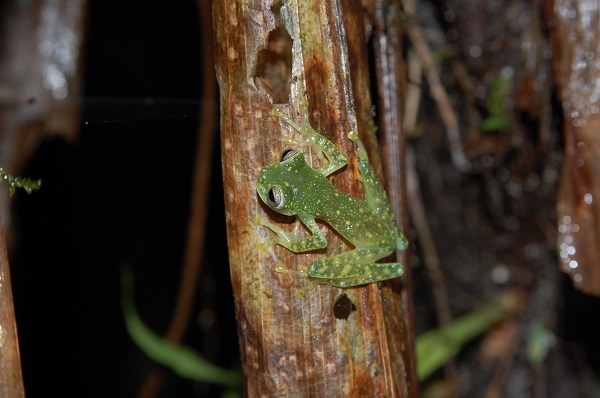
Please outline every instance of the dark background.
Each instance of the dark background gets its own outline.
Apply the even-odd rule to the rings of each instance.
[[[119,266],[130,263],[135,273],[137,306],[144,321],[156,332],[163,333],[170,321],[177,292],[185,241],[195,143],[198,124],[202,68],[207,67],[200,47],[199,14],[194,1],[165,3],[161,1],[92,1],[90,5],[85,44],[84,76],[85,88],[79,141],[70,143],[58,138],[44,141],[24,174],[43,179],[43,189],[30,197],[19,192],[13,209],[18,241],[10,261],[26,392],[28,397],[48,396],[50,392],[63,396],[110,397],[133,397],[152,365],[126,335],[119,304]],[[239,356],[228,266],[222,197],[223,193],[217,142],[214,149],[212,188],[210,194],[206,257],[203,263],[196,305],[185,342],[224,367],[237,366]],[[160,396],[217,395],[218,388],[179,379],[166,370],[166,381]],[[214,322],[200,323],[199,314],[209,320],[214,316]]]

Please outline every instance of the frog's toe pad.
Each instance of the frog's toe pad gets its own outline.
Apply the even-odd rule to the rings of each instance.
[[[284,264],[280,264],[275,267],[275,271],[279,273],[285,274],[289,274],[289,270],[282,265]]]
[[[287,268],[282,264],[279,264],[275,269],[276,272],[289,275],[292,276],[302,278],[307,278],[307,274],[305,268],[306,267],[299,266],[298,272]]]
[[[263,252],[264,251],[270,247],[275,245],[278,244],[278,240],[276,239],[272,239],[274,240],[270,240],[259,243],[257,246],[259,250],[259,251]]]

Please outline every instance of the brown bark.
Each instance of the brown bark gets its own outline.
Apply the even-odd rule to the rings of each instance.
[[[272,237],[272,233],[251,223],[256,214],[266,215],[279,224],[290,220],[269,211],[259,200],[254,185],[259,172],[265,165],[278,161],[282,152],[289,146],[284,140],[299,138],[270,113],[274,103],[292,101],[290,110],[296,119],[300,118],[299,103],[304,97],[308,101],[311,124],[351,157],[348,166],[330,179],[341,189],[355,196],[363,196],[358,177],[353,146],[346,136],[350,130],[358,130],[370,149],[374,149],[373,125],[362,23],[362,11],[357,1],[338,2],[290,1],[269,6],[271,2],[247,2],[218,0],[214,4],[213,13],[216,47],[215,57],[217,76],[220,86],[222,155],[231,276],[234,292],[246,392],[248,396],[292,395],[297,396],[408,396],[404,350],[410,352],[411,339],[406,335],[402,317],[401,289],[397,283],[374,284],[343,290],[321,285],[302,298],[295,297],[296,289],[304,284],[301,280],[276,273],[274,267],[281,262],[290,268],[349,249],[327,225],[322,226],[329,243],[326,250],[297,255],[277,246],[259,253],[257,244]],[[335,318],[333,311],[335,300],[345,292],[358,309],[346,319]],[[378,165],[376,151],[370,150],[373,162]],[[307,151],[308,159],[318,162],[311,152]]]
[[[600,49],[600,7],[597,2],[584,0],[554,0],[553,9],[547,8],[548,24],[553,42],[555,78],[564,111],[565,157],[558,196],[557,208],[559,227],[558,247],[559,251],[559,266],[571,276],[574,286],[588,294],[600,295],[600,136],[599,132],[600,124],[600,66],[597,60]]]
[[[373,25],[373,45],[376,62],[375,69],[378,98],[378,131],[381,137],[382,151],[384,158],[383,167],[388,195],[399,226],[404,231],[408,231],[409,227],[405,171],[405,144],[403,131],[407,73],[403,57],[402,44],[402,14],[400,1],[389,1],[375,0],[366,8],[372,17]],[[411,266],[406,266],[402,281],[402,309],[392,310],[402,314],[404,331],[403,341],[415,341]],[[414,397],[418,395],[414,345],[409,343],[402,352],[403,358],[407,372],[406,379],[409,396]],[[404,251],[397,251],[396,258],[404,264],[409,265],[410,248]]]
[[[13,398],[24,397],[24,390],[21,367],[17,334],[17,330],[15,317],[8,258],[3,230],[0,217],[0,365],[0,396]]]

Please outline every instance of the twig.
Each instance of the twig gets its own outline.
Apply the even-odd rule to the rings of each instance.
[[[501,361],[493,375],[486,392],[486,398],[501,398],[502,387],[505,385],[506,376],[507,377],[516,356],[518,349],[520,339],[518,338],[514,338],[509,350],[506,351],[501,360]]]
[[[422,65],[419,58],[413,49],[409,49],[407,57],[407,66],[408,80],[406,98],[404,111],[403,128],[406,133],[413,136],[417,120],[419,106],[420,108],[422,89]]]
[[[432,97],[436,101],[442,120],[446,127],[450,147],[451,157],[456,167],[462,172],[470,170],[470,164],[464,153],[458,125],[458,119],[450,103],[449,97],[440,81],[439,74],[439,69],[434,61],[427,43],[418,25],[414,22],[409,22],[406,29],[409,38],[417,54],[425,68],[425,75],[429,84]],[[403,0],[403,6],[410,20],[414,21],[414,15],[415,5],[413,0]]]
[[[441,327],[451,324],[452,317],[448,302],[448,295],[445,285],[443,272],[433,237],[428,225],[416,169],[416,161],[414,150],[409,147],[406,152],[406,172],[408,200],[411,216],[422,245],[426,264],[432,284],[438,322]],[[407,98],[420,98],[420,88],[422,65],[414,54],[409,53],[409,81],[415,84],[409,85]],[[406,101],[405,113],[408,117],[404,121],[404,127],[406,131],[414,131],[418,109]],[[453,387],[455,394],[457,390],[457,374],[453,362],[449,362],[445,367],[446,374],[450,383]],[[410,117],[409,113],[415,114]]]
[[[450,324],[452,320],[447,291],[444,280],[444,275],[433,237],[429,228],[426,217],[415,165],[415,157],[414,150],[409,147],[406,152],[407,166],[406,168],[408,200],[411,217],[417,231],[423,251],[425,257],[424,261],[428,269],[433,288],[433,295],[436,308],[437,319],[440,326],[445,326]],[[446,374],[456,393],[457,390],[457,375],[453,362],[449,362],[445,367]]]
[[[405,171],[405,139],[402,120],[406,97],[405,66],[402,57],[402,39],[403,33],[402,24],[398,23],[401,19],[401,7],[400,0],[388,1],[379,0],[374,2],[373,22],[375,27],[373,45],[376,62],[376,75],[379,98],[379,130],[381,134],[384,173],[386,177],[388,195],[399,225],[404,231],[408,232],[409,222],[406,194]],[[403,352],[409,396],[418,396],[418,386],[416,372],[414,344],[411,343],[415,340],[412,271],[409,263],[410,257],[410,247],[408,251],[396,251],[396,260],[403,262],[405,266],[403,278],[402,298],[404,331],[407,341],[411,342]]]
[[[199,117],[200,121],[196,145],[195,160],[186,246],[177,299],[172,319],[165,336],[168,341],[179,342],[187,329],[197,286],[199,272],[204,250],[207,206],[211,167],[213,145],[217,111],[215,102],[216,82],[213,65],[211,2],[206,0],[198,0],[202,45],[202,51],[204,59],[202,82],[203,86],[201,95],[203,99]],[[160,368],[154,368],[148,375],[138,393],[138,398],[150,398],[156,396],[162,384],[163,376]]]

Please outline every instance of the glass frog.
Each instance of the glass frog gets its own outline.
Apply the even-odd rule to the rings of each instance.
[[[277,272],[308,279],[308,285],[296,292],[300,298],[319,283],[345,288],[400,277],[403,273],[403,265],[399,263],[375,263],[380,259],[387,257],[397,249],[404,250],[409,244],[398,227],[385,191],[369,161],[367,152],[357,133],[351,131],[347,136],[356,144],[360,180],[365,190],[366,201],[353,197],[335,187],[326,177],[346,165],[349,159],[329,140],[314,130],[309,123],[306,103],[302,105],[304,115],[302,123],[298,123],[277,106],[271,112],[291,125],[305,140],[297,144],[310,147],[323,160],[324,166],[316,170],[306,163],[303,153],[291,149],[284,153],[280,162],[262,168],[256,183],[257,192],[264,203],[278,213],[298,217],[311,233],[311,237],[300,237],[298,231],[286,232],[262,216],[254,217],[254,223],[268,228],[277,234],[277,238],[258,244],[261,251],[273,245],[278,244],[296,253],[324,248],[328,242],[315,221],[319,219],[327,223],[354,246],[353,250],[299,266],[297,271],[288,269],[281,265],[276,268]]]

